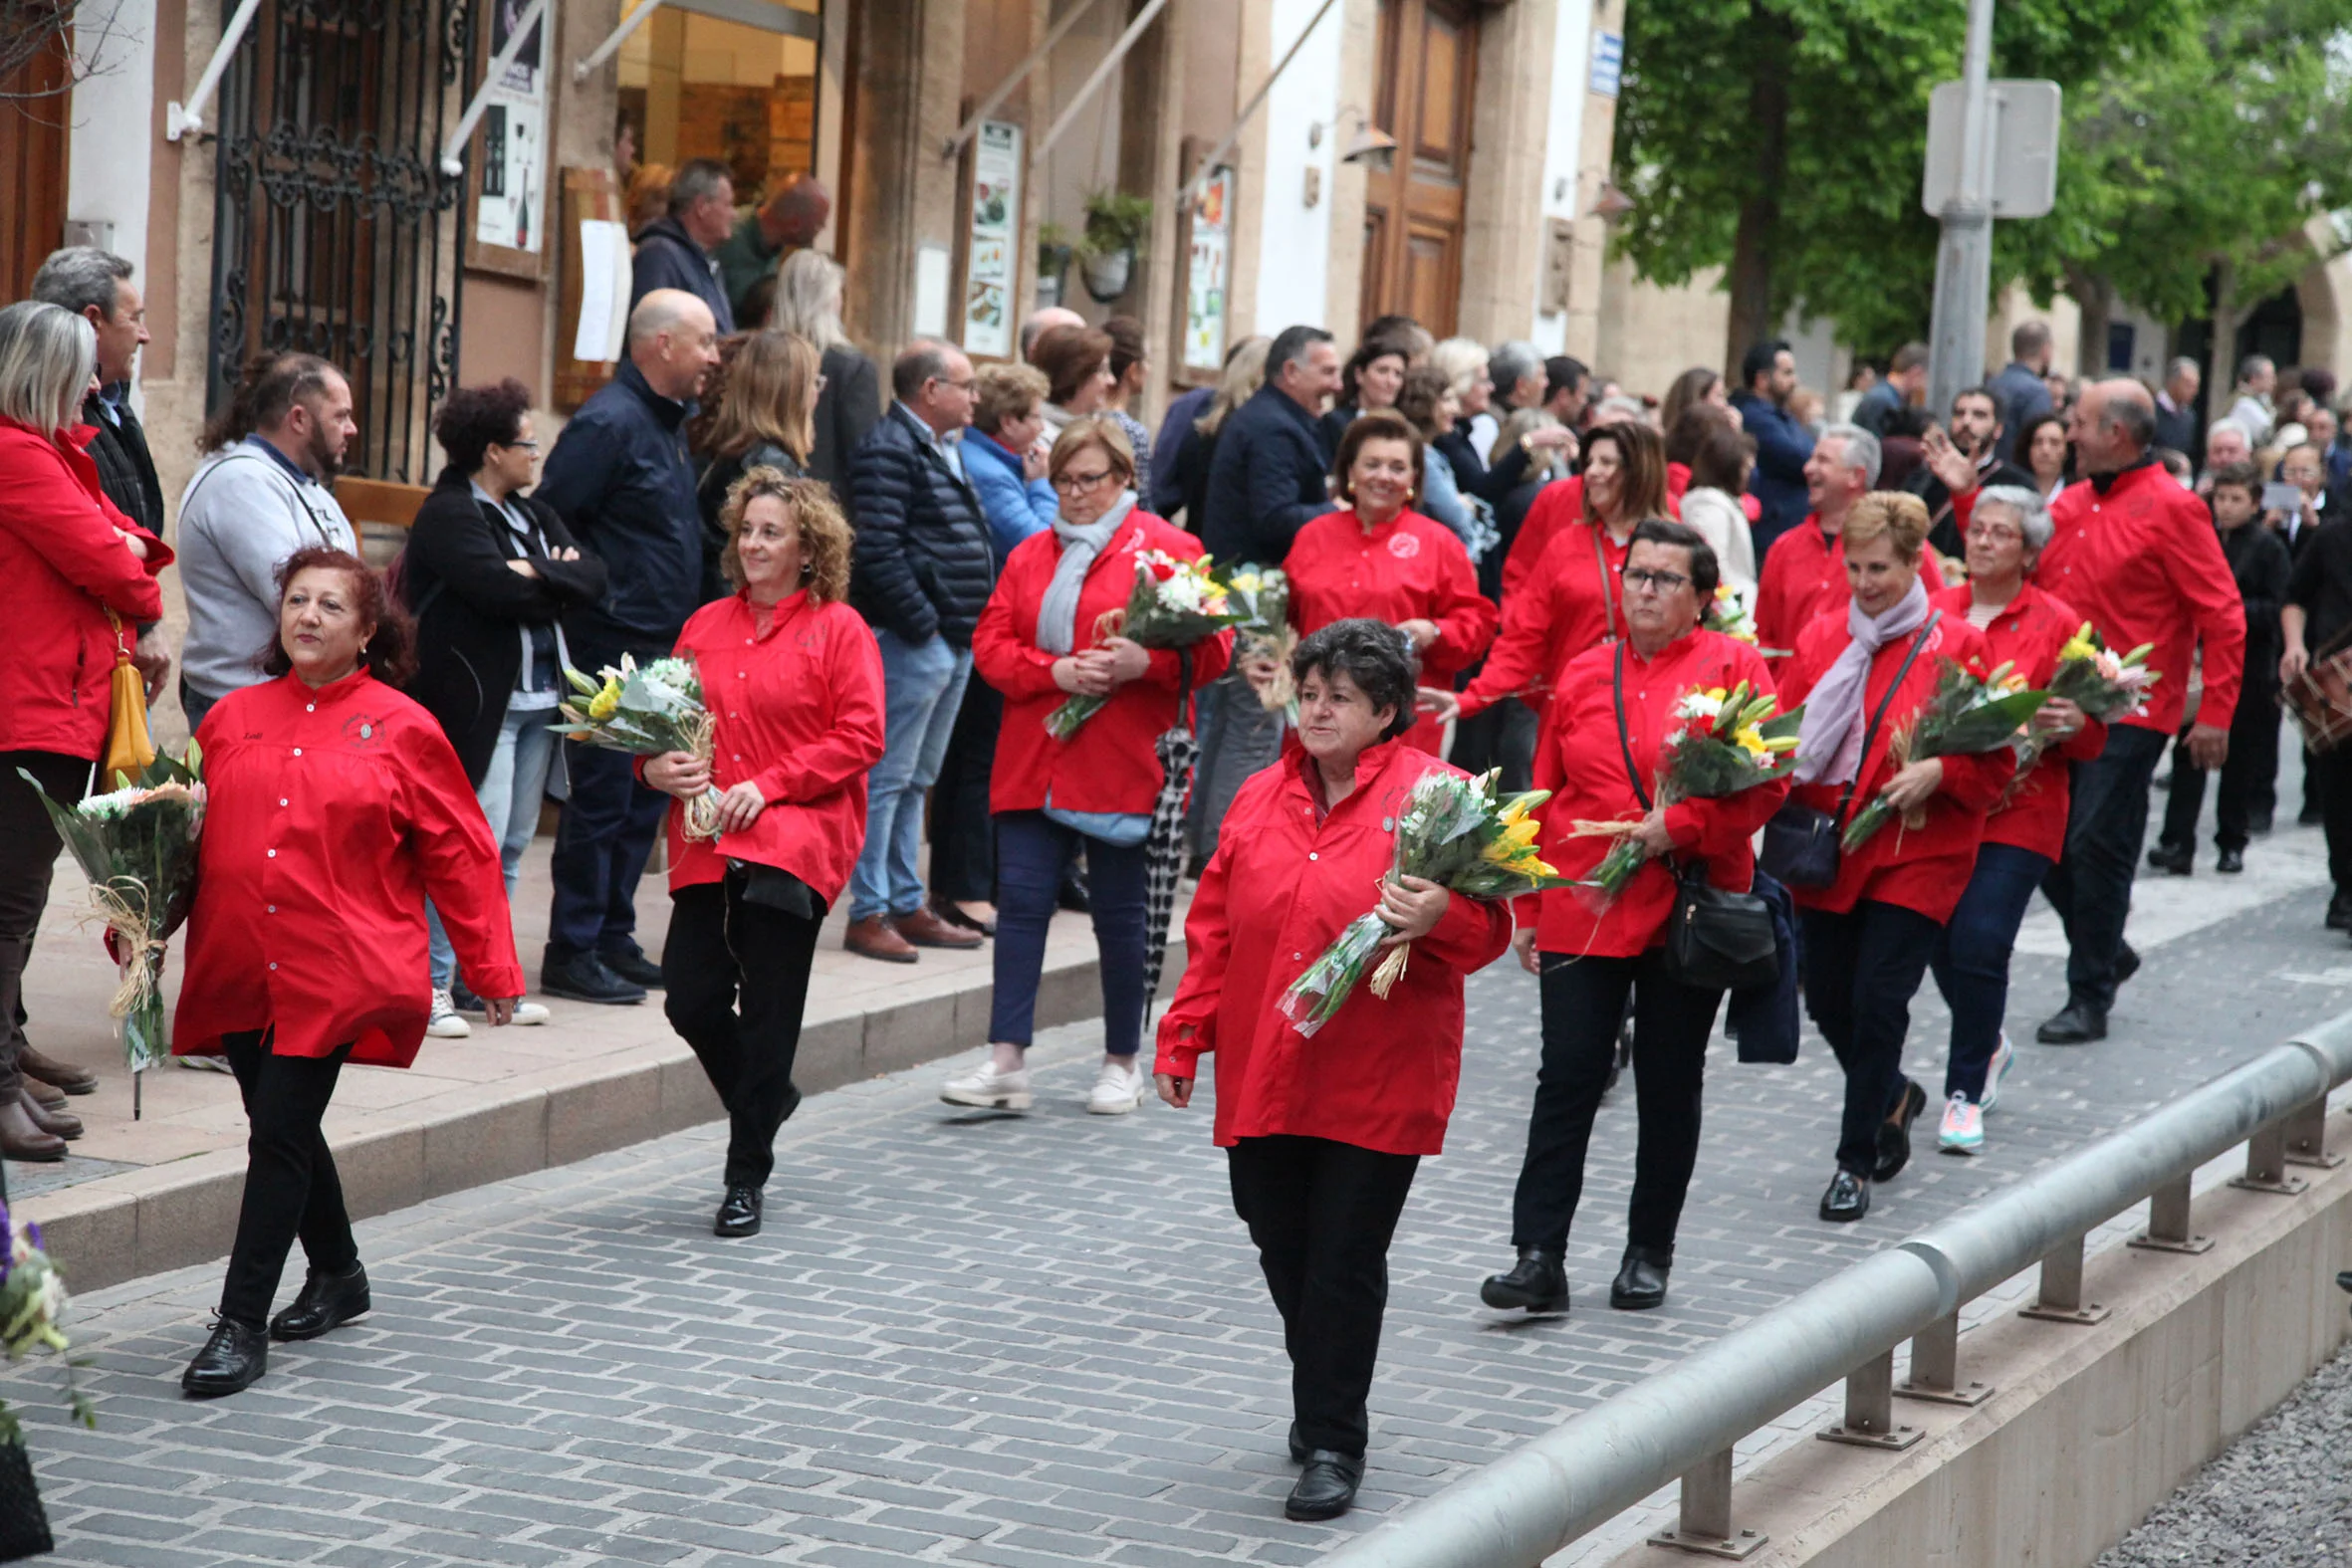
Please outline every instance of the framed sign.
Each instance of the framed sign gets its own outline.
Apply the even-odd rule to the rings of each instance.
[[[545,268],[548,113],[547,28],[544,17],[533,29],[503,80],[491,86],[478,130],[469,174],[471,218],[466,233],[466,266],[536,282]],[[507,46],[525,10],[525,0],[491,0],[483,67]]]
[[[969,212],[961,321],[961,343],[968,355],[1007,358],[1013,351],[1017,308],[1015,300],[1022,221],[1021,196],[1023,131],[1017,123],[984,120],[973,143],[968,190]]]
[[[1222,369],[1227,348],[1227,326],[1236,171],[1229,166],[1220,166],[1203,184],[1188,216],[1180,363],[1191,378],[1204,381],[1215,378]]]

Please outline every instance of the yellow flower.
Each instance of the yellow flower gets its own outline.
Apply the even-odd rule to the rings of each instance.
[[[610,718],[617,709],[621,693],[620,683],[616,680],[607,682],[590,701],[588,709],[589,720],[600,723]]]
[[[1729,694],[1726,688],[1719,687],[1706,690],[1705,694],[1708,698],[1719,705],[1726,701]]]
[[[1756,761],[1763,762],[1768,758],[1769,751],[1757,727],[1751,726],[1735,731],[1732,740]]]
[[[1530,803],[1523,796],[1512,801],[1500,811],[1498,819],[1507,827],[1514,826],[1527,819]]]

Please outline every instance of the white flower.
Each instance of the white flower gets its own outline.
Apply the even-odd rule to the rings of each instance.
[[[1702,720],[1710,723],[1720,716],[1723,706],[1723,699],[1711,696],[1704,690],[1693,690],[1682,699],[1675,711],[1675,716],[1685,720]]]

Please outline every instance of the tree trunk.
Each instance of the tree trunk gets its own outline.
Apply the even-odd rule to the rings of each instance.
[[[1738,382],[1740,361],[1751,346],[1775,335],[1776,322],[1773,264],[1780,218],[1780,193],[1786,166],[1789,102],[1787,76],[1793,62],[1795,31],[1791,18],[1767,9],[1763,0],[1751,0],[1746,43],[1751,74],[1747,125],[1755,151],[1753,183],[1740,207],[1728,288],[1730,303],[1725,352],[1727,377]]]
[[[2234,391],[2235,346],[2239,318],[2235,295],[2235,268],[2226,257],[2218,263],[2209,359],[2203,376],[2206,407],[2205,425],[2208,430],[2229,412]]]
[[[2077,303],[2080,312],[2076,373],[2094,380],[2113,374],[2108,363],[2108,341],[2115,298],[2112,284],[2104,275],[2092,273],[2073,263],[2067,263],[2065,271],[2068,292]]]

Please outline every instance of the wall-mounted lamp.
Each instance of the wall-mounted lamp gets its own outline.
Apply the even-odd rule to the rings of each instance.
[[[1335,121],[1342,123],[1352,114],[1357,128],[1339,154],[1339,161],[1348,164],[1363,164],[1385,171],[1392,167],[1397,143],[1395,138],[1374,124],[1363,111],[1351,105],[1338,110]],[[1319,147],[1325,131],[1332,126],[1316,119],[1308,127],[1307,138],[1310,149]]]
[[[1612,223],[1634,210],[1636,202],[1611,181],[1605,179],[1588,215]]]

